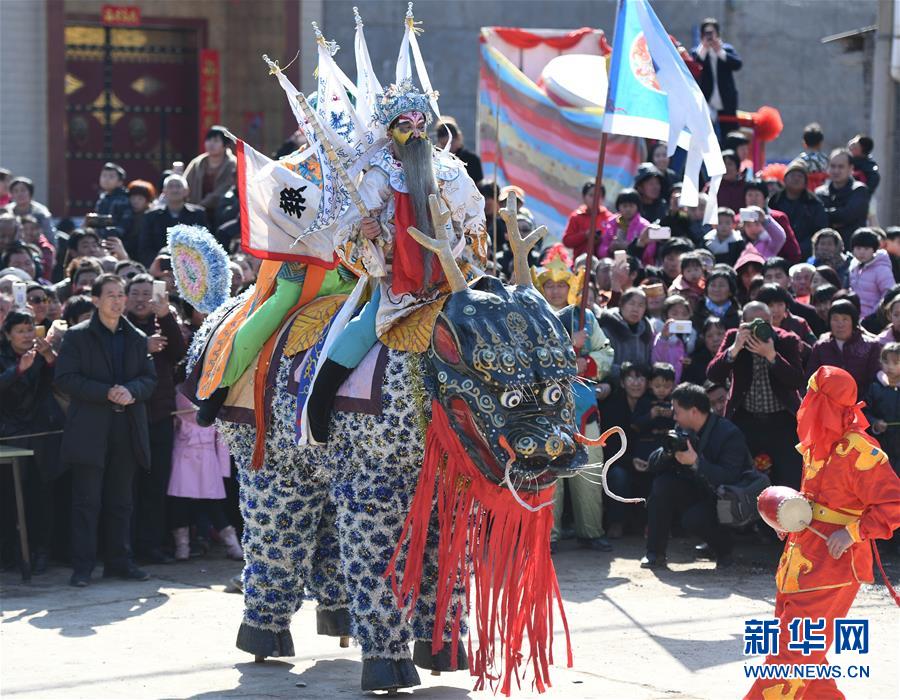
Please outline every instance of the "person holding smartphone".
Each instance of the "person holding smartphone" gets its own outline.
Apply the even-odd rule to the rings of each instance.
[[[150,469],[138,475],[136,491],[135,552],[138,559],[151,563],[172,563],[173,559],[162,550],[164,536],[166,532],[166,493],[171,471],[174,440],[174,424],[172,413],[176,408],[175,385],[175,367],[185,356],[187,349],[179,320],[169,304],[166,283],[147,274],[137,274],[126,283],[126,318],[147,336],[148,351],[152,356],[158,379],[157,384],[147,403],[150,440]]]

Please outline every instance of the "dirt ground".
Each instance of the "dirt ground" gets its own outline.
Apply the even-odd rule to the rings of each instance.
[[[0,695],[17,700],[195,698],[324,698],[358,697],[361,665],[357,648],[340,649],[335,639],[315,636],[314,605],[305,605],[292,623],[297,657],[257,664],[233,645],[242,610],[242,596],[226,590],[228,581],[240,568],[217,555],[183,564],[148,567],[154,578],[141,584],[98,579],[86,590],[68,587],[69,570],[56,567],[24,586],[15,572],[2,573],[2,624],[0,628]],[[774,600],[773,572],[780,548],[772,543],[744,542],[738,547],[736,567],[718,573],[711,562],[694,560],[691,540],[675,540],[669,548],[670,570],[656,573],[638,568],[643,543],[637,537],[617,541],[613,554],[585,551],[566,541],[555,558],[566,606],[574,653],[574,668],[553,667],[550,698],[705,699],[740,698],[750,685],[744,675],[744,665],[759,663],[759,658],[742,656],[744,619],[772,615]],[[900,699],[900,612],[881,585],[862,589],[851,614],[870,619],[870,653],[865,656],[843,654],[837,662],[869,664],[871,677],[838,682],[848,699]],[[471,693],[472,679],[464,673],[445,673],[437,677],[421,672],[422,686],[400,694],[432,698],[490,697],[485,693]],[[885,563],[895,585],[900,577],[900,564],[894,559]],[[516,697],[537,697],[527,677]],[[557,663],[564,658],[564,640],[558,630],[555,645]]]

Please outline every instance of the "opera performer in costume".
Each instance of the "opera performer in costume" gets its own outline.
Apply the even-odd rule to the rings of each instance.
[[[810,378],[806,395],[798,411],[799,450],[803,456],[802,495],[811,501],[813,520],[811,527],[789,534],[776,574],[777,589],[775,615],[780,621],[778,654],[767,657],[766,664],[826,664],[826,651],[833,641],[834,621],[847,615],[862,583],[873,583],[872,565],[876,539],[889,539],[900,524],[900,481],[875,439],[865,433],[868,423],[857,400],[856,382],[847,371],[833,366],[821,366]],[[758,679],[744,698],[750,700],[777,698],[819,700],[844,697],[833,679]],[[825,619],[825,648],[804,655],[802,650],[788,649],[790,623],[797,618]]]
[[[348,209],[339,223],[336,236],[338,256],[350,267],[371,278],[370,297],[357,316],[348,323],[321,361],[307,406],[311,442],[326,443],[330,416],[337,390],[378,339],[390,348],[414,352],[426,351],[434,321],[450,291],[437,257],[418,244],[407,232],[411,225],[433,238],[436,224],[429,218],[428,195],[437,195],[450,214],[447,234],[463,275],[470,283],[483,275],[487,252],[484,201],[460,160],[445,151],[434,150],[426,132],[430,120],[429,95],[421,92],[408,80],[376,96],[375,117],[388,130],[388,144],[373,157],[357,191],[372,216],[363,216],[354,208]],[[376,241],[385,252],[388,274],[376,278],[368,268],[366,250],[360,243],[365,239]]]

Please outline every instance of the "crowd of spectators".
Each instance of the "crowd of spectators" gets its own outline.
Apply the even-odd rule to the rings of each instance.
[[[99,196],[93,210],[76,227],[71,219],[54,217],[47,207],[34,199],[34,186],[30,179],[0,170],[0,432],[0,446],[28,448],[35,455],[25,461],[23,486],[33,573],[42,574],[51,559],[72,563],[72,585],[88,585],[101,545],[104,575],[139,581],[148,577],[138,563],[168,563],[203,555],[216,539],[230,558],[242,559],[230,458],[215,429],[198,427],[192,406],[178,391],[189,341],[204,317],[178,296],[166,243],[167,228],[178,223],[204,226],[215,232],[240,231],[235,221],[236,161],[225,129],[213,127],[205,137],[205,151],[186,166],[178,162],[155,183],[129,179],[119,164],[105,163],[98,176]],[[16,564],[15,511],[10,488],[3,488],[2,563],[6,567]],[[257,261],[237,252],[231,258],[234,293],[254,283]],[[227,232],[223,241],[234,248],[238,242]]]
[[[796,414],[810,375],[823,364],[839,365],[853,375],[874,436],[882,443],[896,469],[900,464],[897,442],[900,437],[900,344],[900,226],[879,227],[870,198],[879,181],[870,138],[859,136],[825,154],[821,126],[812,123],[803,130],[803,151],[785,167],[783,180],[756,175],[735,151],[725,150],[726,173],[715,225],[703,224],[704,196],[697,207],[682,207],[678,179],[666,162],[645,162],[635,172],[633,188],[622,189],[611,203],[602,189],[589,276],[591,309],[614,357],[607,370],[584,377],[593,381],[598,401],[600,431],[622,425],[627,435],[627,453],[609,471],[609,485],[619,496],[648,499],[645,508],[607,498],[591,529],[602,534],[588,544],[601,551],[625,533],[647,536],[647,553],[641,564],[650,568],[665,565],[668,534],[673,528],[700,538],[698,550],[724,567],[732,564],[733,531],[717,522],[716,509],[721,487],[737,483],[749,472],[764,472],[773,484],[800,488],[802,463],[796,447]],[[571,213],[562,241],[577,269],[586,266],[594,182],[583,186],[584,204]],[[520,192],[520,231],[530,231],[526,192]],[[671,442],[679,432],[689,436],[687,448],[672,450]],[[566,298],[567,289],[545,289],[546,299]],[[658,161],[665,148],[649,143],[648,152]],[[557,530],[566,534],[566,516],[558,516]],[[543,264],[561,254],[544,251]],[[737,141],[739,134],[727,134],[726,141]]]
[[[831,150],[818,123],[803,129],[801,150],[776,180],[753,172],[747,135],[729,126],[739,100],[733,74],[742,66],[735,48],[721,40],[717,21],[703,21],[700,44],[686,57],[717,120],[726,164],[715,225],[704,224],[705,193],[696,207],[682,206],[678,167],[669,160],[664,143],[647,143],[648,160],[635,171],[633,184],[608,201],[602,183],[595,233],[590,232],[595,182],[581,189],[583,204],[573,211],[552,256],[574,260],[573,273],[592,259],[585,278],[596,328],[589,333],[594,361],[578,363],[597,393],[594,431],[621,425],[627,437],[627,451],[609,472],[609,486],[621,496],[647,498],[646,508],[596,496],[576,507],[587,545],[606,552],[625,533],[647,537],[646,567],[663,566],[672,529],[698,536],[701,551],[724,567],[732,563],[733,533],[716,519],[716,490],[753,470],[765,472],[774,484],[801,485],[795,414],[810,375],[822,364],[838,364],[854,375],[871,427],[897,469],[900,459],[900,226],[878,227],[871,198],[879,183],[873,140],[862,134]],[[35,574],[44,571],[51,557],[73,564],[72,585],[88,585],[101,543],[106,575],[142,581],[140,562],[167,563],[205,554],[211,539],[220,540],[228,557],[242,559],[230,459],[214,428],[200,428],[188,401],[178,393],[188,344],[204,316],[177,295],[166,243],[167,228],[178,223],[206,226],[231,253],[234,294],[254,283],[258,261],[241,253],[235,158],[226,129],[214,126],[206,136],[204,153],[163,173],[159,182],[129,180],[122,166],[106,162],[99,174],[95,210],[78,222],[54,216],[35,196],[33,181],[0,168],[0,445],[33,449],[25,469],[26,513]],[[493,273],[508,277],[512,262],[500,209],[509,195],[518,198],[518,227],[524,235],[536,226],[522,187],[497,188],[485,178],[478,156],[466,148],[458,122],[446,116],[436,125],[435,140],[460,158],[484,196],[489,231],[496,234]],[[14,512],[9,489],[4,489],[1,563],[15,564]],[[565,307],[575,278],[545,283],[541,289],[554,307]],[[553,543],[567,536],[567,507],[559,503]],[[284,155],[303,145],[294,134],[278,152]],[[531,261],[538,267],[547,251],[535,251]]]

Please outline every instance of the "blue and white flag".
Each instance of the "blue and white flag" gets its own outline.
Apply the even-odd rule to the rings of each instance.
[[[725,167],[704,96],[662,24],[646,0],[619,0],[603,130],[610,133],[655,139],[667,142],[670,157],[679,145],[688,152],[680,201],[684,206],[696,206],[698,202],[700,168],[704,164],[711,179],[704,221],[713,224],[716,219],[717,202],[716,197]]]

